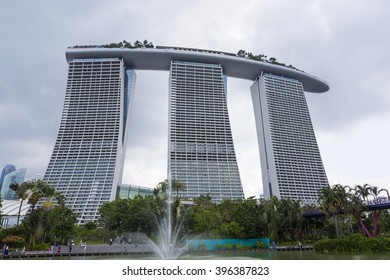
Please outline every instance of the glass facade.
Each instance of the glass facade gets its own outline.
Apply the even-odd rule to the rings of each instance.
[[[13,184],[20,184],[24,182],[26,172],[26,168],[21,168],[19,169],[14,171],[4,176],[4,178],[1,191],[1,195],[2,199],[6,200],[10,200],[19,199],[15,192],[11,189],[9,187]]]
[[[153,195],[153,188],[144,187],[135,185],[120,184],[122,185],[118,185],[116,198],[125,199],[131,199],[138,195],[141,196],[145,197],[146,196]]]
[[[7,164],[2,170],[2,172],[0,178],[0,191],[1,193],[2,186],[4,179],[5,176],[10,173],[16,170],[15,166],[10,164]]]
[[[192,199],[204,195],[210,195],[213,201],[220,202],[224,199],[240,199],[244,198],[232,137],[226,99],[226,84],[221,65],[183,62],[176,61],[171,63],[170,84],[169,163],[169,171],[171,178],[179,181],[186,186],[186,190],[179,194],[186,199]]]

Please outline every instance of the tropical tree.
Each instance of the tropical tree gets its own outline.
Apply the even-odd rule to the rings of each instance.
[[[265,236],[269,237],[271,240],[278,241],[279,239],[279,231],[283,224],[283,220],[282,213],[278,210],[280,210],[280,202],[278,198],[273,196],[268,200],[261,201],[264,203],[264,208],[260,217],[261,219],[261,227],[263,231]]]
[[[378,226],[380,218],[382,211],[382,209],[377,209],[372,211],[373,221],[373,228],[371,236],[369,235],[371,237],[376,237],[377,235]],[[379,189],[378,187],[374,186],[369,186],[368,189],[369,191],[369,195],[374,199],[372,200],[376,200],[378,199],[380,194],[384,192],[388,193],[387,194],[387,197],[390,198],[388,190],[384,189]]]
[[[126,233],[141,232],[150,237],[155,233],[157,227],[156,224],[161,217],[163,213],[161,200],[153,196],[141,197],[143,196],[136,196],[131,199],[118,199],[114,201],[103,204],[99,210],[100,214],[100,222],[106,232],[106,236],[110,236]]]
[[[356,185],[354,191],[356,196],[362,200],[366,202],[370,194],[370,186],[369,184],[365,184],[363,185]]]
[[[174,179],[173,178],[171,182],[172,186],[172,190],[176,190],[176,197],[179,197],[179,191],[183,191],[187,189],[186,188],[185,184],[178,180]],[[165,193],[167,192],[169,188],[169,184],[168,179],[166,179],[163,181],[158,183],[154,191],[154,193],[158,193],[161,192]]]
[[[250,197],[244,200],[237,200],[232,202],[231,208],[232,218],[230,222],[237,222],[239,226],[243,227],[243,232],[244,238],[257,238],[261,237],[262,233],[261,234],[262,227],[260,226],[261,222],[261,215],[263,207],[255,197]],[[226,214],[223,215],[226,216]]]
[[[30,199],[38,190],[35,185],[35,183],[32,179],[32,181],[28,181],[24,182],[20,185],[16,183],[10,185],[10,189],[12,189],[16,193],[20,200],[20,203],[18,212],[17,225],[19,225],[20,215],[22,206],[24,201]]]
[[[293,200],[288,198],[286,199],[281,199],[280,201],[279,210],[278,210],[281,214],[282,219],[282,223],[280,233],[280,237],[287,241],[300,240],[302,239],[303,231],[303,213],[300,200]]]
[[[192,210],[194,224],[193,225],[194,232],[198,234],[204,234],[207,236],[214,236],[219,234],[218,229],[222,222],[222,218],[216,206],[212,201],[210,195],[205,195],[207,196],[202,195],[194,200],[193,211]]]
[[[324,217],[318,217],[316,218],[304,218],[303,221],[302,227],[304,238],[304,239],[309,240],[318,240],[323,238],[325,234],[326,230],[326,218]],[[318,205],[312,204],[304,204],[301,209],[302,213],[314,212],[318,212]]]
[[[341,212],[342,208],[341,202],[340,199],[342,196],[341,192],[342,192],[340,187],[337,187],[337,191],[333,188],[335,187],[328,186],[321,188],[319,192],[319,200],[320,210],[326,215],[333,218],[333,220],[335,227],[336,231],[336,235],[338,238],[339,234],[339,229],[337,219],[337,215]]]
[[[51,223],[51,231],[56,237],[60,237],[61,244],[63,244],[64,236],[70,237],[75,230],[75,226],[77,222],[77,215],[69,208],[62,205],[57,205],[49,212],[49,216]]]
[[[123,232],[130,231],[130,203],[133,201],[130,199],[117,199],[111,202],[105,203],[101,206],[99,211],[100,213],[100,221],[103,226],[109,235],[119,234]]]
[[[368,209],[367,206],[370,198],[377,199],[381,193],[386,192],[389,198],[389,192],[385,189],[380,189],[366,184],[362,186],[358,185],[352,188],[338,184],[331,187],[322,188],[319,194],[321,210],[326,214],[334,217],[336,222],[336,231],[337,229],[337,216],[342,214],[352,216],[367,237],[376,237],[378,229],[382,209],[376,209],[370,212],[372,214],[367,214]],[[370,216],[372,216],[372,229],[370,232],[369,225],[371,221]]]

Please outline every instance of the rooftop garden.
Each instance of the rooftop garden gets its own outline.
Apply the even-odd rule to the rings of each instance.
[[[255,55],[242,49],[237,52],[237,54],[233,54],[229,53],[214,51],[198,49],[186,48],[164,47],[154,46],[154,44],[145,39],[144,41],[138,41],[138,40],[133,43],[128,42],[124,39],[122,42],[99,45],[78,45],[70,47],[70,49],[89,48],[126,48],[130,49],[145,48],[159,48],[161,49],[168,48],[184,50],[192,51],[205,52],[209,52],[244,58],[252,60],[264,62],[294,69],[300,71],[300,70],[291,65],[287,65],[283,63],[276,61],[278,60],[274,57],[267,58],[267,55],[261,54]]]
[[[102,45],[77,45],[69,48],[95,48],[127,48],[131,49],[142,48],[155,48],[155,47],[152,42],[148,42],[147,40],[142,41],[144,42],[138,41],[138,40],[133,43],[128,42],[125,40],[122,41],[124,42],[106,44]]]

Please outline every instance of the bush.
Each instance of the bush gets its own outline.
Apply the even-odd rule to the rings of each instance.
[[[246,250],[250,249],[250,246],[248,245],[236,244],[235,247],[237,250]]]
[[[50,247],[51,245],[50,244],[46,244],[42,243],[42,244],[33,245],[30,249],[30,251],[47,251]]]
[[[6,236],[6,237],[2,239],[2,242],[6,244],[11,248],[16,248],[14,249],[20,248],[26,245],[26,241],[23,237],[17,236]]]
[[[259,241],[253,246],[257,249],[268,249],[269,247],[267,244],[260,241]]]
[[[375,238],[369,238],[359,235],[353,235],[347,237],[336,239],[326,239],[318,241],[314,244],[314,250],[318,252],[328,253],[329,252],[352,253],[375,252],[390,251],[390,238],[383,237]]]

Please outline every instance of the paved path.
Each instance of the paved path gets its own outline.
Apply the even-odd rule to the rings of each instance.
[[[149,255],[153,254],[149,246],[145,244],[127,244],[125,245],[121,244],[117,244],[107,245],[109,244],[89,245],[87,244],[86,248],[79,245],[73,245],[70,252],[69,247],[70,246],[62,245],[59,254],[57,251],[59,246],[55,246],[53,251],[48,250],[42,251],[26,251],[24,255],[19,252],[11,252],[6,256],[0,255],[0,258],[6,259],[7,258],[26,258],[58,256],[81,255],[126,255],[124,254],[132,255],[136,255],[140,254],[145,255]]]

